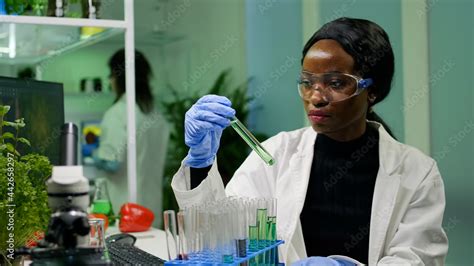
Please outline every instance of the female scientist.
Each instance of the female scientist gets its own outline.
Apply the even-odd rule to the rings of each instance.
[[[215,159],[222,130],[229,125],[229,119],[235,113],[228,98],[212,95],[204,96],[187,111],[185,122],[185,142],[191,149],[171,183],[181,207],[230,195],[253,197],[276,197],[278,201],[278,237],[286,242],[280,249],[280,257],[287,263],[297,262],[301,265],[342,265],[342,261],[326,257],[330,255],[343,255],[370,265],[443,265],[448,248],[447,238],[442,228],[445,199],[443,183],[435,161],[414,148],[395,141],[371,107],[383,100],[389,93],[394,72],[394,56],[387,34],[381,27],[372,22],[360,19],[341,18],[326,24],[312,36],[304,47],[298,89],[311,126],[290,132],[282,132],[264,142],[265,148],[274,156],[276,163],[269,167],[252,151],[224,190]]]
[[[154,225],[159,227],[162,208],[162,183],[166,150],[169,136],[169,128],[164,118],[154,107],[154,100],[149,83],[152,73],[150,65],[142,53],[137,51],[135,55],[136,83],[136,109],[137,165],[137,173],[138,203],[152,210],[156,216]],[[127,112],[125,92],[125,53],[123,49],[115,53],[108,62],[110,69],[110,81],[112,89],[116,96],[113,106],[105,112],[101,125],[102,133],[100,139],[100,145],[95,156],[96,166],[106,172],[108,187],[114,211],[116,214],[123,203],[128,202],[126,145],[127,141]]]

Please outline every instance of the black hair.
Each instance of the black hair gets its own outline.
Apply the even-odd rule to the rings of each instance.
[[[26,67],[18,72],[18,78],[23,79],[35,79],[35,73],[31,67]]]
[[[152,75],[152,70],[150,64],[142,53],[138,51],[135,51],[135,80],[136,102],[143,113],[147,114],[153,110],[153,97],[151,88],[149,82]],[[110,76],[115,78],[116,82],[116,98],[114,103],[120,99],[125,92],[126,83],[125,78],[125,50],[121,49],[114,54],[109,60],[108,64],[111,72]]]
[[[338,42],[347,53],[352,56],[354,63],[354,71],[363,78],[372,78],[374,83],[369,89],[369,93],[377,97],[369,105],[366,118],[381,123],[390,135],[394,136],[388,125],[370,108],[372,106],[385,99],[389,95],[394,74],[394,56],[388,35],[380,26],[375,23],[368,20],[343,17],[327,23],[320,28],[308,41],[303,48],[301,63],[309,49],[319,40],[330,39]]]

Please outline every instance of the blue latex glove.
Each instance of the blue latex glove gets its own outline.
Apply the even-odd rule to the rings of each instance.
[[[309,258],[301,260],[298,261],[292,264],[292,266],[355,266],[356,264],[347,261],[341,260],[336,260],[331,258],[325,257],[309,257]]]
[[[185,114],[185,144],[190,148],[187,156],[185,160],[185,165],[195,168],[203,168],[212,164],[215,158],[218,148],[223,129],[230,125],[230,118],[235,115],[235,110],[231,108],[231,101],[225,97],[216,95],[206,95],[199,99]]]

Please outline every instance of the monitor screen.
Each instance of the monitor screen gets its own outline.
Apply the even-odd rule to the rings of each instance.
[[[0,77],[0,105],[9,105],[11,108],[5,117],[6,121],[14,121],[15,119],[24,118],[26,126],[19,131],[19,137],[24,137],[30,141],[31,147],[20,144],[17,145],[17,149],[21,154],[30,153],[38,153],[47,156],[53,165],[59,165],[60,149],[60,128],[64,123],[64,101],[63,88],[62,84],[57,83],[37,81],[29,79],[18,79],[14,78]],[[9,127],[4,127],[4,131],[16,133],[14,129]]]

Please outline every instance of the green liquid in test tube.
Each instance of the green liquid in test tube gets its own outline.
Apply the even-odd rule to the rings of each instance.
[[[249,250],[253,252],[257,251],[259,247],[258,246],[258,226],[256,225],[250,225],[249,228]]]
[[[231,125],[234,129],[244,140],[265,162],[268,165],[273,165],[275,161],[273,157],[269,154],[259,142],[247,128],[235,117],[231,118]]]
[[[258,243],[259,249],[264,249],[267,245],[267,209],[257,209],[257,213],[258,233]]]
[[[258,251],[259,247],[258,246],[258,225],[250,225],[249,228],[249,250],[250,252],[254,252]],[[253,259],[250,259],[249,264],[251,266],[255,266],[257,265],[257,261],[255,258],[251,258]]]
[[[258,208],[257,210],[257,214],[258,234],[258,246],[260,250],[265,248],[267,245],[267,209],[262,209]],[[257,257],[257,263],[266,265],[265,254],[262,254]]]
[[[270,245],[274,244],[276,241],[276,217],[274,216],[269,216],[267,219],[267,236],[266,238]],[[276,248],[274,248],[267,252],[266,257],[267,255],[266,261],[273,265],[277,264],[279,258],[275,258],[277,254],[276,253]]]

